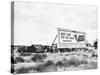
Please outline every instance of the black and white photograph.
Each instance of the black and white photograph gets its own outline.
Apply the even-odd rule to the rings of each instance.
[[[51,72],[55,72],[74,71],[84,70],[97,69],[98,67],[98,16],[98,10],[97,6],[87,5],[70,4],[56,3],[37,2],[25,1],[14,1],[12,2],[11,3],[11,73],[15,74],[32,73]]]

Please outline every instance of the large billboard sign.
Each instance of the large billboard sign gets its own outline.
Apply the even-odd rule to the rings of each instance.
[[[86,33],[84,32],[75,31],[64,29],[58,28],[58,48],[81,48],[86,46]]]

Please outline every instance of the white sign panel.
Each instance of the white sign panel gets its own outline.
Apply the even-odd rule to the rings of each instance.
[[[58,48],[76,48],[85,47],[86,43],[85,45],[86,39],[86,37],[85,39],[86,35],[84,32],[73,31],[71,30],[60,29],[59,27],[58,32]]]

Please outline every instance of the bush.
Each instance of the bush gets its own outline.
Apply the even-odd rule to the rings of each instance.
[[[92,54],[92,57],[98,57],[98,55],[96,54]]]
[[[43,61],[41,60],[47,57],[47,55],[45,54],[41,55],[43,54],[34,54],[34,56],[30,59],[35,62],[38,61]]]
[[[68,54],[64,55],[67,56],[68,56]]]
[[[88,61],[84,60],[82,60],[81,59],[80,64],[88,64]]]
[[[25,61],[24,59],[20,57],[16,57],[15,59],[15,63],[21,62],[21,63]]]
[[[43,72],[45,68],[44,64],[41,64],[37,66],[36,71],[37,72]]]
[[[66,63],[67,65],[72,66],[76,66],[80,65],[80,63],[78,59],[74,57],[70,58]]]
[[[63,62],[63,66],[68,67],[70,66],[69,62],[70,61],[64,58],[62,62]]]
[[[37,50],[37,48],[33,45],[31,45],[31,46],[27,48],[27,52],[32,53],[36,52]]]
[[[53,61],[49,60],[45,63],[45,67],[46,66],[54,65]]]
[[[34,54],[34,56],[30,59],[35,62],[37,61],[41,61],[42,59],[41,55],[39,54]]]
[[[26,48],[25,47],[21,47],[21,49],[19,46],[17,51],[19,52],[19,53],[27,51],[26,50]]]
[[[58,61],[56,64],[56,66],[62,67],[63,65],[62,61]]]
[[[54,61],[48,60],[46,63],[38,65],[36,69],[37,72],[48,72],[57,71],[56,65],[52,62]]]
[[[48,55],[44,54],[43,53],[42,58],[47,58],[47,56]]]
[[[69,59],[67,59],[69,60],[65,59],[62,61],[57,62],[56,64],[59,66],[63,66],[68,67],[73,66],[78,67],[76,66],[80,65],[80,62],[77,58],[73,57]]]

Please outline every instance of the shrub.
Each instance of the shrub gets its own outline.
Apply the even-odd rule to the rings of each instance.
[[[45,63],[45,64],[41,66],[42,68],[42,72],[48,72],[57,71],[57,68],[53,61],[49,60]]]
[[[83,58],[87,58],[89,56],[87,55],[83,55]]]
[[[36,53],[38,54],[34,54],[34,56],[30,59],[35,62],[38,61],[43,61],[41,60],[47,57],[47,55],[46,54],[42,54],[44,55],[40,54]]]
[[[80,64],[88,64],[88,61],[84,60],[82,60],[81,59]]]
[[[57,71],[57,67],[54,63],[53,65],[47,66],[44,70],[44,72],[52,72]]]
[[[92,57],[98,57],[98,55],[96,54],[92,54]]]
[[[21,49],[19,46],[17,51],[20,52],[18,53],[25,52],[26,51],[25,47],[21,47]]]
[[[31,46],[27,48],[27,52],[32,53],[37,51],[37,48],[33,45],[31,45]]]
[[[43,72],[45,68],[44,64],[41,64],[37,66],[36,71],[37,72]]]
[[[38,65],[36,69],[37,72],[46,72],[57,71],[56,65],[52,62],[54,61],[48,60],[46,63]]]
[[[65,55],[68,56],[68,54]]]
[[[58,61],[56,64],[56,66],[62,67],[63,65],[62,61]]]
[[[42,58],[40,54],[34,54],[34,56],[30,59],[35,62],[39,60],[40,62],[42,59]]]
[[[46,66],[54,65],[53,61],[49,60],[45,63],[45,67]]]
[[[48,55],[44,54],[43,53],[42,58],[46,58],[47,56]]]
[[[64,58],[62,62],[63,62],[63,66],[68,67],[70,66],[69,62],[70,61]]]
[[[66,63],[67,65],[72,66],[76,66],[80,65],[80,63],[78,59],[74,57],[70,58]]]
[[[21,63],[25,61],[24,59],[20,57],[16,57],[15,59],[15,63],[21,62]]]
[[[44,64],[44,69],[43,67],[44,71],[45,72],[50,72],[57,71],[57,67],[53,61],[49,60]]]

